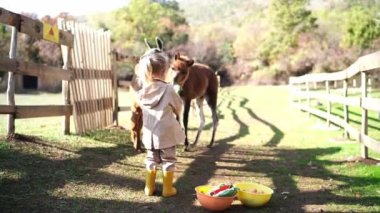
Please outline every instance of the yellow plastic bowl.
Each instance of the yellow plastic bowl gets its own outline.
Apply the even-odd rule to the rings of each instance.
[[[213,211],[222,211],[230,207],[234,199],[234,196],[230,197],[215,197],[207,195],[207,192],[213,188],[213,186],[207,185],[203,185],[195,188],[197,198],[201,205],[208,210]]]
[[[237,195],[237,198],[245,205],[251,207],[259,207],[265,205],[270,199],[274,191],[270,188],[261,184],[256,183],[252,182],[242,182],[234,184],[235,187],[239,188]],[[256,190],[259,192],[263,192],[261,193],[255,193],[252,191]]]

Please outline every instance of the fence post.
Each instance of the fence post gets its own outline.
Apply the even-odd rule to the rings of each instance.
[[[367,86],[367,93],[368,97],[372,97],[372,91],[373,93],[372,86],[372,81],[371,76],[368,76],[368,78],[367,83],[368,81]]]
[[[330,120],[331,112],[331,107],[330,96],[330,92],[329,81],[325,81],[325,84],[327,96],[327,114],[328,112],[327,121],[327,125],[330,126],[331,124]]]
[[[69,47],[63,46],[61,48],[62,50],[62,54],[64,62],[63,69],[67,69],[66,70],[70,69],[71,65],[71,48]],[[71,104],[70,99],[70,94],[69,81],[62,80],[62,93],[65,105],[69,105]],[[67,111],[65,115],[63,121],[63,133],[66,135],[70,134],[70,121],[71,111]]]
[[[64,45],[61,45],[61,49],[63,61],[64,63],[62,68],[66,70],[70,69],[71,65],[71,54],[72,48]],[[70,98],[69,81],[63,80],[62,83],[62,94],[65,106],[66,105],[70,105]],[[71,113],[69,110],[65,115],[62,122],[63,130],[63,134],[67,135],[70,134],[70,119]],[[62,18],[58,19],[58,25],[60,30],[66,30],[66,27],[63,25],[66,24]]]
[[[289,99],[290,107],[293,108],[294,108],[294,101],[293,103],[294,99],[294,86],[293,81],[291,76],[289,79],[289,93],[290,91]]]
[[[14,75],[16,75],[12,72],[9,72],[8,75],[7,96],[7,104],[11,106],[15,107],[15,99],[14,95],[15,91],[15,82]],[[18,33],[16,27],[12,27],[11,45],[10,49],[9,56],[10,59],[14,59],[16,58],[17,40],[17,35]],[[7,137],[9,138],[14,136],[15,132],[15,114],[9,114],[8,117],[8,128]]]
[[[345,102],[344,104],[344,119],[346,124],[350,123],[349,122],[349,115],[348,106]],[[348,94],[348,81],[346,78],[343,83],[343,87],[345,100],[347,100]],[[347,128],[345,128],[345,132],[344,134],[345,138],[349,139],[349,132],[348,134]]]
[[[113,77],[113,82],[112,80],[113,86],[113,111],[113,121],[114,125],[118,126],[119,125],[118,118],[119,105],[118,94],[118,81],[115,66],[116,56],[114,52],[111,52],[111,66]]]
[[[306,85],[306,90],[307,98],[308,112],[308,116],[311,117],[310,109],[311,105],[310,92],[309,80],[308,82],[307,80]]]
[[[367,159],[368,157],[368,146],[367,148],[364,144],[363,136],[368,134],[368,113],[367,109],[366,109],[361,106],[362,108],[362,115],[361,128],[360,141],[362,144],[361,154],[362,158]],[[361,98],[362,100],[367,97],[367,75],[365,72],[361,72]]]
[[[297,87],[297,94],[298,104],[297,102],[298,106],[298,110],[301,106],[301,102],[302,100],[301,99],[302,85],[300,82]]]

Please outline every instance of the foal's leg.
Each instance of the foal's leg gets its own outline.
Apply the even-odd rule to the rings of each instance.
[[[206,100],[211,110],[212,114],[213,128],[211,140],[209,145],[208,146],[209,148],[213,146],[216,130],[218,125],[217,108],[217,92],[206,97]]]
[[[188,144],[189,146],[187,131],[188,123],[188,119],[190,107],[191,99],[189,100],[185,100],[184,103],[184,109],[183,118],[183,122],[185,133],[185,141],[184,143],[185,147],[185,151],[188,151]]]
[[[199,117],[200,121],[198,131],[196,136],[195,141],[193,144],[194,148],[197,145],[198,141],[198,140],[205,125],[205,118],[203,108],[203,104],[204,98],[202,97],[197,99],[196,98],[196,103],[198,107],[199,113]]]

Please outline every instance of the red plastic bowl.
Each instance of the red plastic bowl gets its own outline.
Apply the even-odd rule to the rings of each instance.
[[[213,211],[222,211],[230,207],[234,199],[234,196],[230,197],[215,197],[207,195],[207,193],[211,188],[212,190],[212,186],[207,185],[203,185],[195,188],[197,198],[201,205],[208,210]]]

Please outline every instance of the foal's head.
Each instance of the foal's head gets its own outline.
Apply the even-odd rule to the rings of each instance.
[[[174,60],[171,66],[172,75],[173,79],[173,83],[176,84],[180,85],[182,87],[187,79],[189,74],[189,70],[188,68],[192,66],[194,64],[194,60],[193,60],[186,56],[178,54],[175,54]]]

